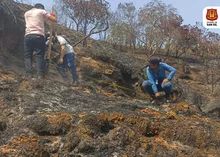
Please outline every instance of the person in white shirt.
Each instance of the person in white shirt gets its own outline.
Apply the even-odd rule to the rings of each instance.
[[[57,63],[57,64],[56,68],[60,75],[62,76],[63,80],[69,84],[73,85],[77,85],[79,84],[77,70],[76,72],[75,59],[75,53],[72,46],[70,44],[67,39],[67,37],[65,40],[65,37],[60,35],[57,35],[53,34],[53,38],[52,40],[54,44],[58,42],[61,47],[61,51],[59,59]],[[71,81],[68,77],[66,70],[68,67],[71,72],[72,76],[72,83]],[[48,37],[46,44],[48,44],[49,39]],[[49,33],[48,36],[49,38]]]

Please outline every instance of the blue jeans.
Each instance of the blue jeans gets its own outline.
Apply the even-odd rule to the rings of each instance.
[[[63,64],[59,64],[58,62],[56,68],[57,70],[64,80],[65,81],[69,81],[68,76],[66,72],[66,70],[68,67],[71,72],[73,81],[74,80],[75,81],[79,80],[78,79],[78,77],[75,64],[75,54],[73,53],[69,53],[65,55],[63,59]]]
[[[45,40],[44,36],[39,35],[35,34],[28,34],[30,35],[26,35],[24,39],[24,59],[26,75],[32,75],[32,62],[33,54],[34,50],[36,52],[37,62],[37,72],[38,76],[42,76],[44,72],[45,64],[44,56],[45,54]]]
[[[172,86],[171,82],[169,82],[162,84],[158,84],[157,87],[159,92],[164,91],[166,95],[169,95],[172,91]],[[144,87],[145,92],[146,92],[151,95],[154,95],[155,94],[152,87],[152,83],[148,80],[146,82],[145,80],[142,84],[143,89]]]

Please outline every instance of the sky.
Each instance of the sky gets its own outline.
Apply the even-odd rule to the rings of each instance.
[[[167,4],[171,4],[177,9],[179,13],[183,18],[184,19],[183,24],[195,24],[198,20],[198,22],[202,22],[203,9],[208,6],[219,6],[220,8],[220,0],[161,0],[165,3]],[[107,0],[110,4],[113,11],[121,1],[121,3],[124,3],[133,2],[136,7],[139,8],[143,6],[147,3],[151,1],[152,0]],[[30,0],[32,4],[40,3],[44,4],[46,8],[50,8],[54,2],[53,0]],[[209,30],[220,34],[220,29],[211,29]],[[220,14],[219,12],[219,16],[220,18]]]

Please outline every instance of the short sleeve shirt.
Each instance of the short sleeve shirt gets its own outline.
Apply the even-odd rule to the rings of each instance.
[[[59,43],[61,46],[64,45],[66,46],[66,54],[70,53],[74,53],[73,47],[65,40],[66,39],[61,36],[57,36],[57,39]]]
[[[44,24],[46,20],[47,21],[50,15],[50,14],[45,11],[46,10],[34,8],[26,12],[24,16],[25,16],[26,27],[26,31],[25,35],[32,34],[36,34],[40,35],[45,36],[45,28]]]

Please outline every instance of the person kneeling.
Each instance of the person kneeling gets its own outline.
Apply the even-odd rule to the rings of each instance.
[[[152,98],[156,98],[160,97],[160,93],[158,93],[162,91],[165,92],[167,100],[171,99],[170,98],[170,95],[172,91],[172,83],[170,82],[173,78],[176,72],[176,69],[172,67],[165,63],[161,62],[161,59],[160,59],[156,57],[151,57],[148,62],[148,66],[146,70],[147,76],[148,76],[148,80],[144,81],[142,84],[142,86],[145,92],[147,92]],[[166,76],[166,71],[170,72],[168,76]]]

